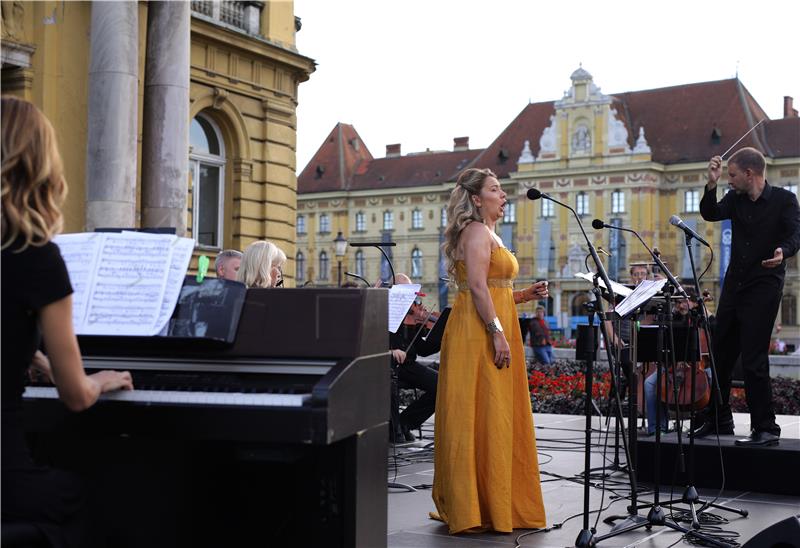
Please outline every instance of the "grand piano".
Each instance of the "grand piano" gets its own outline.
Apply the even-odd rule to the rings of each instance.
[[[228,341],[193,334],[156,337],[78,337],[86,370],[118,369],[131,371],[136,391],[106,394],[93,408],[78,414],[67,412],[51,386],[27,386],[25,394],[26,426],[36,459],[80,473],[89,487],[92,511],[108,546],[282,546],[291,544],[327,546],[385,546],[387,528],[386,469],[389,399],[389,363],[387,325],[387,289],[250,289],[242,300],[239,324]],[[201,322],[195,311],[187,316]]]

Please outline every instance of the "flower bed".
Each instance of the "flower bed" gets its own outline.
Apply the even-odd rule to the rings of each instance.
[[[796,380],[783,377],[774,377],[772,380],[772,393],[773,409],[776,414],[787,415],[800,415],[800,380]],[[742,413],[749,413],[746,402],[744,388],[732,388],[730,398],[730,404],[733,412]]]

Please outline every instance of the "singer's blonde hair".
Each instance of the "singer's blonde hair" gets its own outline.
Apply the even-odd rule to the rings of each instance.
[[[481,223],[483,220],[477,207],[470,197],[474,195],[479,195],[486,180],[491,177],[496,178],[495,174],[489,169],[468,168],[460,173],[457,179],[457,183],[451,193],[447,208],[447,225],[444,232],[444,238],[442,249],[447,261],[448,272],[451,278],[455,278],[455,270],[456,256],[459,237],[468,224],[476,221]]]
[[[19,238],[22,244],[15,251],[21,251],[30,246],[42,246],[61,230],[63,221],[60,208],[67,193],[67,185],[63,175],[63,168],[54,129],[43,113],[30,102],[11,96],[2,96],[2,184],[1,188],[2,214],[0,221],[2,249],[6,249]]]
[[[264,288],[273,287],[274,283],[271,273],[273,267],[281,268],[286,261],[286,254],[272,242],[262,240],[251,243],[245,250],[242,256],[242,261],[237,276],[237,280],[244,283],[247,287]]]

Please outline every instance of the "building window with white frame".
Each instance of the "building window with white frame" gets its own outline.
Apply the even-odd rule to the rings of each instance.
[[[383,212],[383,230],[393,230],[394,226],[393,225],[393,212],[388,210]]]
[[[305,260],[304,255],[301,250],[296,253],[296,281],[301,282],[305,281]]]
[[[319,233],[322,234],[330,233],[330,216],[325,213],[319,215]]]
[[[541,218],[550,218],[554,217],[554,203],[549,200],[543,199],[541,201]]]
[[[192,235],[198,245],[219,248],[223,247],[224,193],[225,181],[225,156],[224,143],[218,127],[210,118],[201,113],[190,122],[190,143],[189,166],[192,183]]]
[[[365,213],[362,211],[358,211],[355,216],[355,232],[366,232],[366,224]]]
[[[624,191],[620,190],[614,190],[611,195],[611,212],[614,214],[625,213],[625,195]]]
[[[423,255],[421,250],[417,248],[413,248],[411,255],[411,278],[421,278],[423,274]]]
[[[327,254],[325,251],[321,251],[319,255],[319,265],[318,280],[328,280],[329,270],[329,259]]]
[[[296,231],[297,235],[306,235],[306,220],[304,215],[297,215],[296,220]]]
[[[442,227],[446,227],[448,219],[447,214],[447,207],[445,206],[441,208],[440,221],[440,226]]]
[[[423,219],[422,212],[419,208],[412,210],[412,229],[423,229]]]
[[[576,197],[576,213],[579,215],[589,215],[589,195],[585,192],[579,192]]]
[[[365,257],[363,250],[358,250],[355,255],[355,274],[362,277],[366,277]]]
[[[691,212],[699,212],[700,195],[698,190],[686,190],[684,197],[684,212],[690,213]]]
[[[504,210],[503,223],[516,223],[516,206],[515,202],[507,201]]]

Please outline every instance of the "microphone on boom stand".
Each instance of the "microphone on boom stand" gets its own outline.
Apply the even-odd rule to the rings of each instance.
[[[534,188],[527,190],[527,199],[536,200],[542,198],[554,202],[571,211],[577,222],[596,267],[592,292],[596,300],[594,310],[590,310],[588,317],[590,338],[589,350],[586,357],[585,378],[585,437],[584,460],[583,527],[575,541],[575,546],[580,547],[594,546],[597,542],[616,533],[595,538],[594,529],[589,527],[589,500],[591,453],[591,429],[593,366],[596,356],[593,325],[593,317],[596,312],[599,319],[599,328],[605,340],[609,341],[605,323],[606,317],[603,309],[602,294],[598,282],[598,278],[602,279],[611,297],[612,302],[616,301],[611,282],[596,249],[588,237],[578,214],[573,208]],[[625,455],[628,465],[628,473],[632,488],[636,491],[636,480],[633,471],[631,455],[625,435],[617,380],[612,374],[611,379],[616,404],[615,408],[617,424],[623,425],[623,442]],[[606,344],[606,351],[610,370],[614,370],[614,357],[611,351],[611,345]],[[642,525],[647,522],[638,516],[631,516],[639,519],[635,525]]]

